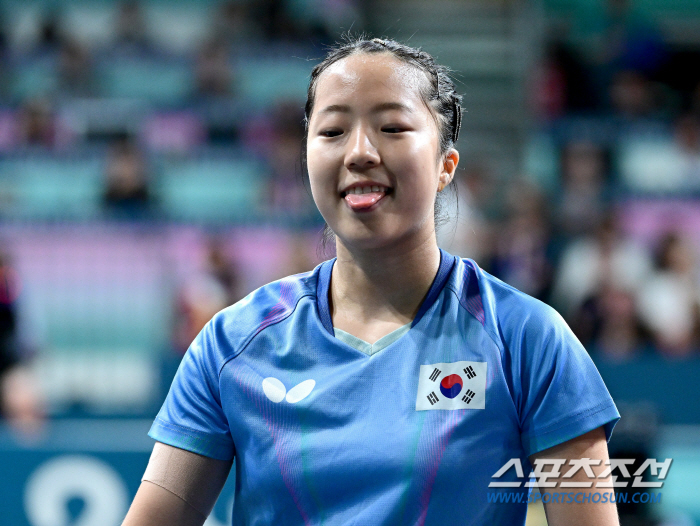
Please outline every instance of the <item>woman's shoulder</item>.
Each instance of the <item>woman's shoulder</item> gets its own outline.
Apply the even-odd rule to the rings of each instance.
[[[281,321],[290,316],[305,297],[315,301],[319,272],[323,264],[308,272],[289,276],[264,285],[253,291],[241,300],[217,313],[209,324],[212,331],[232,342],[240,342],[250,338],[264,329]]]
[[[464,296],[478,296],[485,311],[497,318],[514,315],[518,312],[522,315],[549,316],[559,317],[557,310],[540,300],[514,287],[479,267],[477,263],[469,259],[461,259],[464,269]]]
[[[519,290],[480,268],[473,260],[462,259],[465,269],[465,302],[474,311],[476,304],[481,313],[482,324],[500,340],[508,341],[523,336],[526,332],[531,336],[536,334],[545,339],[554,333],[569,332],[567,324],[558,312],[548,304]]]

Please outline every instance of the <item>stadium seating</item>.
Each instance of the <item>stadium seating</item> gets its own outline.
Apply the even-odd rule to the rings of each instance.
[[[5,218],[16,218],[42,220],[47,219],[88,219],[98,217],[102,186],[103,160],[99,157],[87,157],[67,158],[41,154],[36,156],[8,158],[0,160],[0,191],[3,203],[2,214]]]

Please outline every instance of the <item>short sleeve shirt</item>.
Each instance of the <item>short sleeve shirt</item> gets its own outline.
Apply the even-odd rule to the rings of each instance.
[[[183,360],[165,402],[149,433],[160,442],[218,459],[235,459],[236,486],[233,525],[426,525],[463,524],[468,525],[525,524],[526,502],[500,504],[489,499],[494,474],[513,458],[528,472],[528,456],[603,426],[608,437],[620,415],[590,357],[555,310],[483,272],[472,260],[463,260],[442,252],[439,271],[411,326],[378,352],[365,353],[334,335],[327,297],[334,260],[322,263],[315,270],[266,285],[215,316],[194,341]],[[499,481],[517,481],[517,474],[511,469]],[[517,491],[527,493],[523,483]]]

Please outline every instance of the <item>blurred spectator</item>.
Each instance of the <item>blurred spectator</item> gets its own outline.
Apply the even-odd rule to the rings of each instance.
[[[149,211],[152,199],[149,189],[148,181],[147,165],[142,152],[131,139],[125,138],[117,141],[112,147],[107,157],[106,170],[106,187],[103,197],[104,204],[108,212],[118,218],[139,218]]]
[[[452,186],[455,192],[454,203],[449,199],[445,199],[445,210],[441,211],[442,215],[446,216],[444,224],[438,225],[438,242],[440,247],[455,255],[473,259],[481,265],[487,265],[490,260],[492,248],[490,241],[493,236],[494,204],[496,186],[493,180],[493,175],[483,163],[476,163],[472,162],[463,169],[458,169]]]
[[[34,435],[42,430],[45,418],[44,402],[41,396],[37,381],[31,370],[26,366],[17,364],[7,369],[4,373],[0,374],[0,400],[2,404],[2,414],[12,428],[25,435]]]
[[[226,292],[226,304],[229,305],[234,303],[242,297],[241,290],[241,282],[237,268],[233,261],[228,257],[222,240],[218,238],[211,238],[208,245],[206,272],[213,276]]]
[[[700,82],[698,82],[691,94],[691,108],[692,112],[696,117],[700,117]]]
[[[219,311],[227,306],[227,292],[222,284],[213,276],[206,274],[201,274],[190,280],[183,286],[178,296],[176,308],[176,318],[173,336],[173,345],[178,356],[182,356],[197,335],[211,318]]]
[[[700,190],[700,122],[699,117],[692,115],[686,115],[676,119],[674,130],[674,141],[677,157],[679,161],[679,168],[682,172],[681,179],[686,182],[685,186],[690,189],[696,190]]]
[[[0,56],[4,55],[4,53],[8,45],[8,30],[6,22],[6,17],[4,12],[0,10]]]
[[[667,59],[667,49],[661,33],[654,21],[639,13],[632,2],[628,0],[605,0],[601,2],[580,2],[579,6],[584,11],[576,17],[576,25],[571,34],[572,40],[578,44],[578,49],[586,58],[590,68],[592,85],[597,93],[597,100],[604,100],[607,94],[614,109],[628,116],[638,116],[646,114],[653,105],[654,97],[649,80],[655,78]]]
[[[503,211],[507,204],[508,194],[502,191],[502,182],[492,168],[492,163],[486,158],[472,160],[467,164],[460,179],[466,184],[474,206],[476,206],[487,222],[491,223],[503,219]]]
[[[93,69],[90,55],[88,49],[75,40],[65,39],[60,46],[59,59],[59,84],[62,91],[73,96],[87,96],[94,95],[96,89]]]
[[[20,347],[17,326],[16,300],[19,293],[20,284],[17,274],[10,264],[6,255],[0,253],[0,415],[7,419],[10,424],[19,431],[26,433],[35,433],[41,428],[44,416],[43,404],[36,381],[31,372],[24,362],[24,357]]]
[[[556,41],[550,43],[546,49],[543,61],[537,69],[533,87],[532,101],[536,114],[541,118],[548,120],[554,119],[562,116],[566,113],[586,111],[594,109],[598,106],[595,90],[590,81],[590,73],[574,48],[562,42]]]
[[[660,430],[663,417],[658,408],[646,402],[639,402],[633,403],[621,401],[617,403],[622,418],[615,430],[615,436],[610,442],[610,458],[633,460],[628,469],[629,477],[620,472],[615,481],[620,486],[615,490],[618,495],[624,495],[625,499],[618,496],[617,505],[621,526],[692,526],[694,521],[677,517],[660,519],[657,511],[650,503],[640,503],[638,499],[633,499],[632,495],[636,489],[634,485],[634,474],[648,458],[660,458],[659,443],[662,439]]]
[[[584,301],[579,310],[571,318],[571,328],[587,349],[594,353],[613,361],[622,361],[630,359],[638,355],[647,345],[649,339],[639,316],[635,297],[630,291],[617,288],[606,282],[594,295]]]
[[[45,99],[32,99],[25,102],[20,108],[17,119],[17,130],[18,142],[21,145],[32,146],[55,147],[59,141],[59,136],[57,122],[49,101]]]
[[[679,109],[683,111],[693,110],[693,93],[700,80],[700,70],[696,67],[700,60],[700,50],[695,46],[682,45],[675,45],[670,48],[668,59],[664,61],[663,67],[655,73],[652,79],[666,86],[675,97],[674,110]]]
[[[606,153],[599,146],[585,141],[568,143],[563,149],[561,159],[561,170],[562,186],[556,212],[557,225],[560,231],[565,237],[589,234],[596,230],[603,218],[607,205],[605,191],[606,181],[608,170],[608,159]]]
[[[232,95],[234,77],[228,51],[226,45],[221,41],[213,40],[206,43],[198,55],[196,66],[196,95],[203,97],[227,97]]]
[[[542,120],[553,120],[564,115],[567,104],[567,90],[568,84],[563,66],[558,61],[550,44],[541,63],[534,70],[530,88],[529,101],[536,117]]]
[[[649,117],[657,107],[651,81],[641,73],[631,70],[623,70],[614,74],[609,89],[609,93],[612,109],[620,115],[631,118]]]
[[[697,350],[698,341],[700,302],[700,292],[695,254],[689,244],[676,234],[668,234],[661,241],[657,256],[656,269],[639,290],[639,309],[645,323],[651,330],[655,344],[662,353],[670,357],[686,357]]]
[[[675,122],[673,134],[657,136],[644,134],[628,137],[619,147],[620,168],[621,174],[627,185],[634,189],[677,194],[685,194],[690,191],[700,191],[700,125],[697,117],[689,114],[679,117]]]
[[[494,242],[494,250],[489,269],[499,278],[522,291],[543,300],[548,294],[551,283],[552,269],[548,256],[550,237],[550,228],[549,219],[546,215],[543,198],[538,189],[522,181],[511,185],[508,192],[506,221],[501,227]]]
[[[16,332],[17,323],[16,322],[15,301],[18,293],[19,283],[15,272],[6,262],[7,256],[0,254],[0,375],[17,364],[18,358]]]
[[[606,16],[603,21],[604,27],[604,45],[601,50],[601,56],[602,62],[610,65],[616,69],[626,69],[643,73],[650,75],[660,67],[666,56],[666,47],[661,34],[654,23],[634,10],[631,0],[607,0],[606,7]]]
[[[43,48],[55,48],[60,44],[62,36],[62,31],[60,25],[60,13],[55,9],[51,9],[46,11],[43,15],[40,23],[38,39],[38,45]]]
[[[300,181],[301,169],[301,148],[304,136],[304,131],[302,123],[303,115],[301,107],[297,103],[287,102],[277,106],[273,114],[274,121],[271,140],[266,153],[272,173],[267,194],[269,198],[268,205],[272,208],[271,212],[288,217],[292,216],[303,217],[307,216],[314,208],[311,198]]]
[[[607,287],[635,294],[651,270],[651,258],[645,249],[620,233],[613,216],[609,213],[594,234],[577,239],[567,246],[563,252],[557,270],[552,295],[552,302],[569,321],[574,318],[584,302],[589,298],[594,297]]]
[[[303,37],[303,33],[296,23],[294,19],[290,14],[289,9],[290,3],[285,0],[255,0],[252,5],[254,9],[253,18],[260,21],[260,25],[263,29],[265,38],[271,41],[298,41]]]
[[[215,13],[213,24],[213,40],[225,43],[227,45],[235,45],[248,43],[260,37],[263,29],[258,25],[256,18],[250,16],[251,2],[231,0],[221,3]]]
[[[478,262],[482,261],[483,250],[486,239],[485,233],[486,229],[486,223],[478,208],[474,206],[473,200],[462,180],[461,173],[457,172],[454,183],[454,196],[449,196],[450,202],[445,201],[441,207],[439,214],[443,222],[437,224],[437,233],[438,245],[443,249],[459,257],[471,258]],[[449,211],[442,208],[449,204]]]
[[[119,47],[126,49],[142,50],[146,50],[150,47],[150,42],[148,37],[147,26],[140,3],[135,0],[128,0],[120,3],[118,7],[115,29],[116,42]]]
[[[173,336],[173,343],[178,355],[183,355],[191,343],[204,326],[217,312],[239,300],[241,296],[241,284],[236,266],[226,254],[221,239],[210,239],[207,249],[206,262],[203,271],[186,282],[178,294],[176,309],[176,318]]]
[[[5,152],[11,151],[15,148],[18,141],[16,115],[10,111],[2,111],[0,114],[0,151]]]

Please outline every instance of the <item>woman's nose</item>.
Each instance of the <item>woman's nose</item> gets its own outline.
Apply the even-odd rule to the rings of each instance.
[[[348,142],[347,151],[345,159],[345,166],[348,168],[362,169],[378,165],[380,163],[380,159],[377,148],[374,145],[369,134],[361,128],[357,128],[352,134]]]

